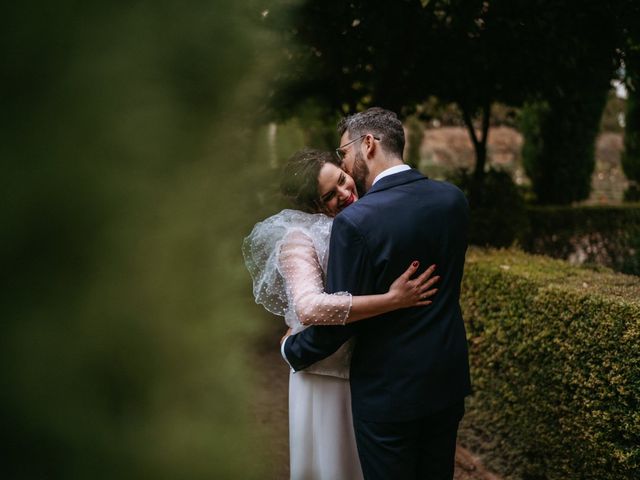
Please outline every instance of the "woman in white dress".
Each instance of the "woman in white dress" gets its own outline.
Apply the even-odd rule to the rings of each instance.
[[[310,325],[338,325],[370,318],[396,309],[431,304],[429,298],[438,291],[432,287],[439,277],[431,277],[435,266],[429,268],[417,278],[410,279],[420,266],[415,261],[391,286],[387,293],[378,295],[352,296],[347,292],[328,294],[324,292],[324,285],[333,217],[359,198],[353,179],[339,168],[339,162],[331,153],[304,149],[292,157],[285,167],[281,189],[298,210],[285,210],[257,224],[244,242],[243,249],[246,265],[253,278],[253,289],[256,301],[272,313],[284,316],[286,323],[294,334]],[[290,374],[289,401],[290,472],[292,480],[347,480],[363,478],[357,452],[351,414],[349,378],[349,367],[352,341],[348,341],[331,356],[301,372]]]

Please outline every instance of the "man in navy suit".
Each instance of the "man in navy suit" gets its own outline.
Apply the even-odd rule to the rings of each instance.
[[[301,370],[333,353],[350,337],[356,337],[350,372],[353,418],[360,461],[366,479],[451,479],[453,475],[457,429],[464,412],[464,397],[471,392],[466,337],[459,301],[467,241],[469,214],[467,201],[461,191],[451,184],[431,180],[403,163],[404,133],[401,122],[393,112],[376,107],[344,119],[340,124],[341,146],[338,150],[345,168],[366,195],[336,216],[332,229],[326,289],[329,293],[347,291],[354,295],[383,293],[415,258],[424,266],[435,264],[440,277],[439,292],[430,306],[398,310],[365,321],[339,326],[311,327],[284,340],[283,353],[294,370]]]

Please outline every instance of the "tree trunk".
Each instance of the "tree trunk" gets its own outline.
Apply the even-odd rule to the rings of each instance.
[[[469,199],[470,204],[475,205],[482,204],[483,189],[484,190],[485,167],[487,158],[487,144],[490,122],[491,104],[487,103],[481,109],[481,135],[479,139],[473,124],[473,111],[461,106],[463,117],[473,144],[476,156],[476,163],[473,178],[474,180],[470,186]]]
[[[491,104],[485,104],[481,110],[482,115],[481,136],[479,139],[474,127],[472,113],[467,108],[462,107],[463,116],[473,144],[476,156],[476,163],[474,173],[474,177],[480,189],[484,181],[485,172],[487,143],[489,131],[490,122]]]

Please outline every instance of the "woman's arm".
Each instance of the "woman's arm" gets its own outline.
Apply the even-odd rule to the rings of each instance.
[[[439,276],[431,277],[437,266],[432,265],[419,276],[412,280],[411,278],[416,272],[420,264],[415,260],[402,275],[395,280],[386,294],[353,296],[351,309],[345,323],[350,323],[386,313],[398,309],[419,306],[427,306],[433,302],[428,299],[437,293],[437,289],[431,287],[439,280]]]
[[[419,267],[418,262],[413,262],[409,267],[391,286],[387,293],[376,295],[352,296],[346,292],[328,294],[324,292],[323,273],[312,240],[302,231],[295,231],[287,235],[280,250],[278,264],[287,286],[288,299],[301,323],[305,325],[338,325],[353,322],[372,317],[397,309],[418,306],[426,306],[432,302],[428,299],[438,291],[431,288],[440,277],[431,277],[436,266],[429,268],[417,278],[411,279]]]

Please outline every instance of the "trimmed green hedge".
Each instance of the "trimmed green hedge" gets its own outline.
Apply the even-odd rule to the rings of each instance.
[[[602,267],[595,270],[571,266],[565,262],[527,254],[514,250],[490,251],[472,249],[468,254],[462,294],[462,307],[467,324],[474,391],[468,402],[467,413],[460,432],[461,441],[483,455],[488,465],[510,478],[537,479],[582,479],[615,480],[640,478],[640,279],[612,272]]]
[[[640,275],[640,204],[628,204],[621,206],[586,206],[572,207],[568,206],[528,207],[527,212],[529,227],[528,231],[522,231],[520,238],[521,245],[527,251],[564,259],[573,258],[581,263],[594,263],[610,267],[620,272]]]

